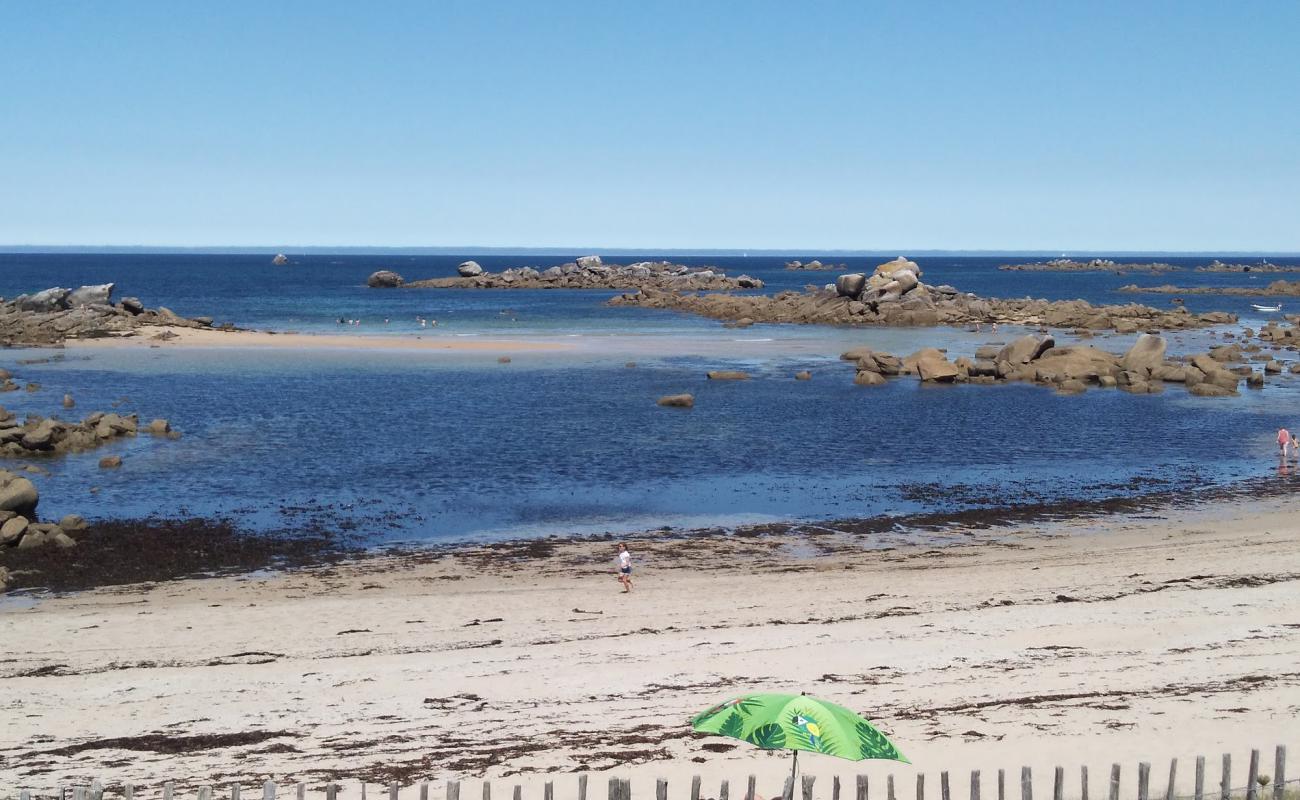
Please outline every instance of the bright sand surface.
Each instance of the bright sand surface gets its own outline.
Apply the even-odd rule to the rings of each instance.
[[[1079,766],[1090,766],[1092,797],[1104,797],[1111,762],[1123,763],[1123,797],[1134,796],[1137,761],[1152,762],[1152,794],[1162,796],[1170,757],[1179,758],[1179,784],[1190,791],[1195,755],[1208,756],[1207,785],[1217,788],[1221,752],[1234,754],[1234,786],[1243,785],[1249,747],[1260,747],[1269,773],[1274,744],[1291,745],[1293,778],[1300,768],[1300,502],[1284,499],[1143,516],[1079,520],[1036,529],[954,533],[957,544],[868,549],[870,542],[831,532],[792,539],[702,537],[632,541],[637,589],[619,594],[611,542],[531,543],[416,556],[379,556],[336,567],[101,589],[0,609],[0,797],[26,785],[46,792],[74,778],[134,781],[151,799],[168,778],[183,786],[242,779],[247,794],[267,776],[283,785],[338,777],[348,798],[360,796],[358,777],[376,783],[494,777],[498,799],[521,781],[527,798],[541,797],[541,770],[553,770],[559,799],[575,798],[575,772],[613,770],[647,798],[657,777],[668,777],[670,797],[685,798],[691,774],[703,774],[706,798],[727,778],[736,799],[751,772],[766,797],[778,793],[790,760],[731,740],[688,735],[691,714],[747,690],[804,691],[863,711],[891,735],[915,766],[803,756],[820,798],[830,798],[831,775],[842,775],[847,799],[857,774],[869,774],[872,796],[883,799],[886,775],[895,775],[899,797],[913,798],[917,772],[925,772],[931,797],[939,797],[939,771],[951,770],[954,796],[966,799],[970,769],[982,769],[984,797],[995,798],[997,769],[1005,767],[1008,794],[1019,792],[1020,766],[1033,766],[1039,797],[1050,797],[1053,766],[1067,767],[1067,796],[1078,797]],[[178,754],[111,748],[51,756],[50,750],[117,737],[256,733],[284,732],[252,745],[209,746]],[[605,797],[605,775],[593,774],[590,798]],[[461,796],[479,797],[476,781]]]
[[[428,335],[304,334],[289,332],[281,333],[247,330],[228,331],[179,327],[158,326],[141,329],[142,333],[135,336],[69,340],[66,346],[74,348],[169,347],[326,349],[458,350],[555,350],[566,349],[562,341],[538,341],[520,338],[474,337],[457,337],[453,335],[441,335],[432,329]],[[175,338],[158,339],[158,335],[171,333]]]

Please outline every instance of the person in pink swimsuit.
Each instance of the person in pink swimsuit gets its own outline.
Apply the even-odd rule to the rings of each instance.
[[[1291,436],[1288,430],[1284,427],[1279,429],[1277,436],[1277,442],[1279,446],[1280,456],[1282,460],[1286,460],[1288,447],[1291,441]]]

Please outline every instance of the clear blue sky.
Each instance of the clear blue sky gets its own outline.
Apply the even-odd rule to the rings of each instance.
[[[0,243],[208,245],[463,245],[631,247],[1300,250],[1300,2],[1223,2],[582,2],[31,2],[0,0]]]

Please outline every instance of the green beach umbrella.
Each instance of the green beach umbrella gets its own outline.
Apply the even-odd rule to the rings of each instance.
[[[796,775],[798,751],[815,752],[849,760],[886,759],[909,763],[893,743],[866,719],[844,707],[805,695],[760,693],[736,697],[702,712],[692,720],[693,730],[739,739],[766,750],[788,749],[794,751],[791,779]]]

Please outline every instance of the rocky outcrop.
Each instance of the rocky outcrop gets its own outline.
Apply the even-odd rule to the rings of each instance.
[[[1289,297],[1300,296],[1300,281],[1276,280],[1263,287],[1182,287],[1171,285],[1150,286],[1144,287],[1133,284],[1126,285],[1115,290],[1119,292],[1189,295],[1216,295],[1258,297],[1269,296]]]
[[[91,414],[79,422],[67,422],[53,418],[44,418],[32,415],[20,423],[12,412],[0,407],[0,456],[15,457],[29,457],[52,456],[93,450],[120,438],[138,435],[139,425],[136,415],[96,412]],[[172,430],[166,420],[153,420],[147,431],[153,435],[176,439],[180,437],[179,433]]]
[[[708,380],[714,380],[731,381],[738,380],[748,380],[750,376],[747,372],[730,370],[716,370],[705,373]]]
[[[798,260],[787,261],[784,266],[786,270],[829,271],[843,271],[848,269],[847,265],[842,263],[838,264],[824,263],[815,259],[806,263]]]
[[[1300,266],[1277,265],[1264,261],[1258,264],[1230,263],[1225,263],[1216,259],[1211,264],[1196,267],[1195,271],[1199,272],[1240,273],[1279,273],[1300,272]]]
[[[1053,301],[1038,299],[991,299],[963,293],[950,286],[924,284],[919,265],[902,257],[878,266],[872,275],[850,273],[839,276],[833,285],[767,295],[699,294],[648,287],[611,299],[610,305],[680,310],[727,321],[746,319],[758,322],[809,324],[906,326],[1010,324],[1084,331],[1111,330],[1128,333],[1189,329],[1236,322],[1236,316],[1222,312],[1194,314],[1181,307],[1165,310],[1138,304],[1095,306],[1083,300]]]
[[[367,279],[367,286],[371,288],[397,288],[403,286],[405,282],[401,275],[391,270],[380,270],[371,274]]]
[[[1058,272],[1093,272],[1097,271],[1114,272],[1167,272],[1180,270],[1177,266],[1166,263],[1120,263],[1107,259],[1097,258],[1086,261],[1077,261],[1067,258],[1059,258],[1041,262],[1001,265],[998,269],[1009,271]]]
[[[28,549],[47,546],[63,548],[76,547],[76,542],[68,533],[84,530],[87,526],[86,521],[76,514],[65,515],[59,523],[41,523],[36,513],[39,500],[38,492],[32,482],[7,470],[0,470],[0,554],[9,548]],[[8,569],[0,566],[0,593],[7,589],[12,576]]]
[[[206,328],[213,324],[210,318],[186,319],[163,307],[153,310],[147,309],[137,298],[126,298],[114,305],[111,300],[115,284],[109,283],[72,289],[52,288],[0,302],[0,346],[47,345],[58,344],[70,339],[136,335],[142,327],[155,326]]]
[[[275,255],[271,261],[272,265],[281,266],[288,264],[289,260],[285,254],[281,253]]]
[[[1252,388],[1263,387],[1266,373],[1280,373],[1283,365],[1279,362],[1258,372],[1249,366],[1229,367],[1243,358],[1241,349],[1231,345],[1213,348],[1209,353],[1195,355],[1183,360],[1164,360],[1165,342],[1159,337],[1142,337],[1122,356],[1084,345],[1055,346],[1052,337],[1025,336],[1009,343],[985,345],[977,349],[973,357],[950,358],[944,351],[929,347],[902,358],[863,347],[844,352],[840,359],[856,363],[855,384],[867,386],[884,385],[894,375],[914,375],[924,382],[947,383],[995,383],[1015,381],[1030,382],[1052,388],[1063,394],[1081,394],[1090,386],[1121,389],[1131,393],[1161,392],[1166,383],[1182,383],[1194,396],[1215,397],[1236,395],[1243,376]]]
[[[484,269],[476,262],[471,260],[463,262],[457,266],[457,273],[462,277],[476,277],[484,274]]]
[[[664,262],[640,262],[628,265],[604,264],[598,256],[588,256],[577,261],[540,270],[530,267],[511,268],[498,273],[480,272],[468,276],[458,267],[459,276],[414,281],[405,284],[405,288],[421,288],[540,289],[555,288],[627,290],[638,289],[680,292],[717,291],[763,288],[763,281],[744,275],[730,277],[718,270],[706,267],[691,267]]]

